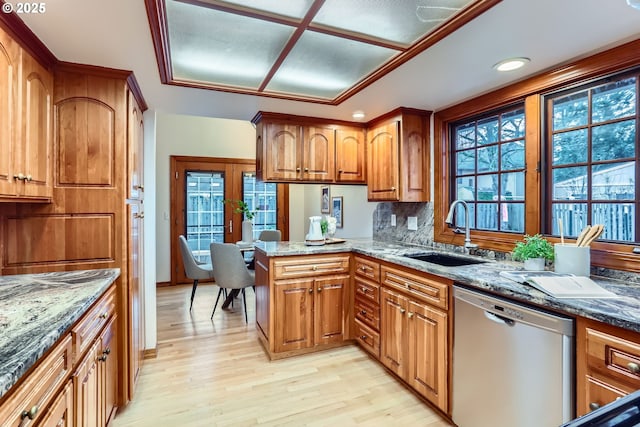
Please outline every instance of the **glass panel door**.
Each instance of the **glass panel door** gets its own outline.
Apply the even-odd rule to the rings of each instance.
[[[277,193],[277,184],[273,183],[267,183],[257,180],[254,172],[242,172],[242,188],[243,194],[242,199],[249,207],[250,211],[255,212],[253,223],[253,238],[257,239],[261,231],[266,230],[274,230],[278,228],[277,221],[277,208],[278,204]]]
[[[186,224],[187,240],[192,251],[199,262],[207,263],[211,262],[209,246],[211,242],[224,242],[224,227],[225,223],[224,214],[224,184],[225,176],[224,172],[208,171],[187,171],[185,175],[186,189]]]

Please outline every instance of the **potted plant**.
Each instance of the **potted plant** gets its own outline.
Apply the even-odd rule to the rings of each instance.
[[[536,271],[540,271],[544,270],[545,260],[554,260],[554,248],[544,237],[539,234],[532,235],[534,236],[525,235],[523,242],[517,242],[515,247],[512,252],[512,258],[516,261],[524,261],[524,266],[525,270]]]
[[[255,211],[251,211],[248,204],[244,201],[239,199],[236,200],[232,199],[224,199],[223,203],[228,203],[234,206],[234,212],[243,214],[244,218],[242,222],[242,242],[249,243],[253,242],[253,223],[252,221],[255,216]]]

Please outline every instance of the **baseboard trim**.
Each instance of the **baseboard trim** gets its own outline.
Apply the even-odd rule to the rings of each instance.
[[[152,348],[154,349],[145,349],[143,355],[143,359],[152,359],[157,358],[157,348]]]

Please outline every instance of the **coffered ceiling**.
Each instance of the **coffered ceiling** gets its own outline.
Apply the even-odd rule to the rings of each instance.
[[[400,106],[410,107],[436,111],[565,63],[640,37],[640,11],[630,8],[624,0],[503,0],[439,39],[424,50],[338,103],[312,102],[192,87],[186,84],[179,85],[162,83],[164,70],[159,67],[145,0],[48,0],[46,4],[46,13],[18,15],[26,24],[60,60],[134,71],[149,108],[157,112],[243,120],[250,120],[259,110],[347,120],[352,120],[352,112],[359,109],[366,113],[366,121]],[[532,60],[528,65],[516,71],[500,73],[491,67],[499,61],[512,56],[526,56]],[[380,4],[380,0],[360,0],[361,7],[358,13],[350,13],[354,19],[365,17]],[[255,0],[253,4],[288,4],[290,0]],[[241,37],[243,28],[231,28],[232,38]],[[416,4],[417,0],[395,0],[399,4],[409,3]],[[211,21],[208,26],[215,26],[217,22]]]
[[[146,0],[147,8],[163,82],[235,92],[337,104],[406,61],[495,4],[500,0],[246,0]]]

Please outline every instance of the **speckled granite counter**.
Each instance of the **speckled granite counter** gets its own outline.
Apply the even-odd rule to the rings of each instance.
[[[256,244],[256,249],[270,256],[308,255],[343,252],[354,252],[451,279],[457,282],[500,295],[550,309],[597,320],[627,329],[640,332],[640,283],[632,283],[597,277],[592,277],[599,285],[621,296],[615,299],[558,299],[547,295],[529,286],[512,281],[499,275],[502,270],[522,270],[522,264],[513,262],[498,262],[489,260],[485,263],[456,267],[447,267],[403,257],[407,254],[439,251],[427,247],[399,244],[392,244],[366,239],[353,239],[344,243],[319,246],[307,246],[301,242],[264,242]]]
[[[98,269],[63,272],[6,276],[0,276],[0,399],[18,380],[89,308],[120,275],[120,269]]]

